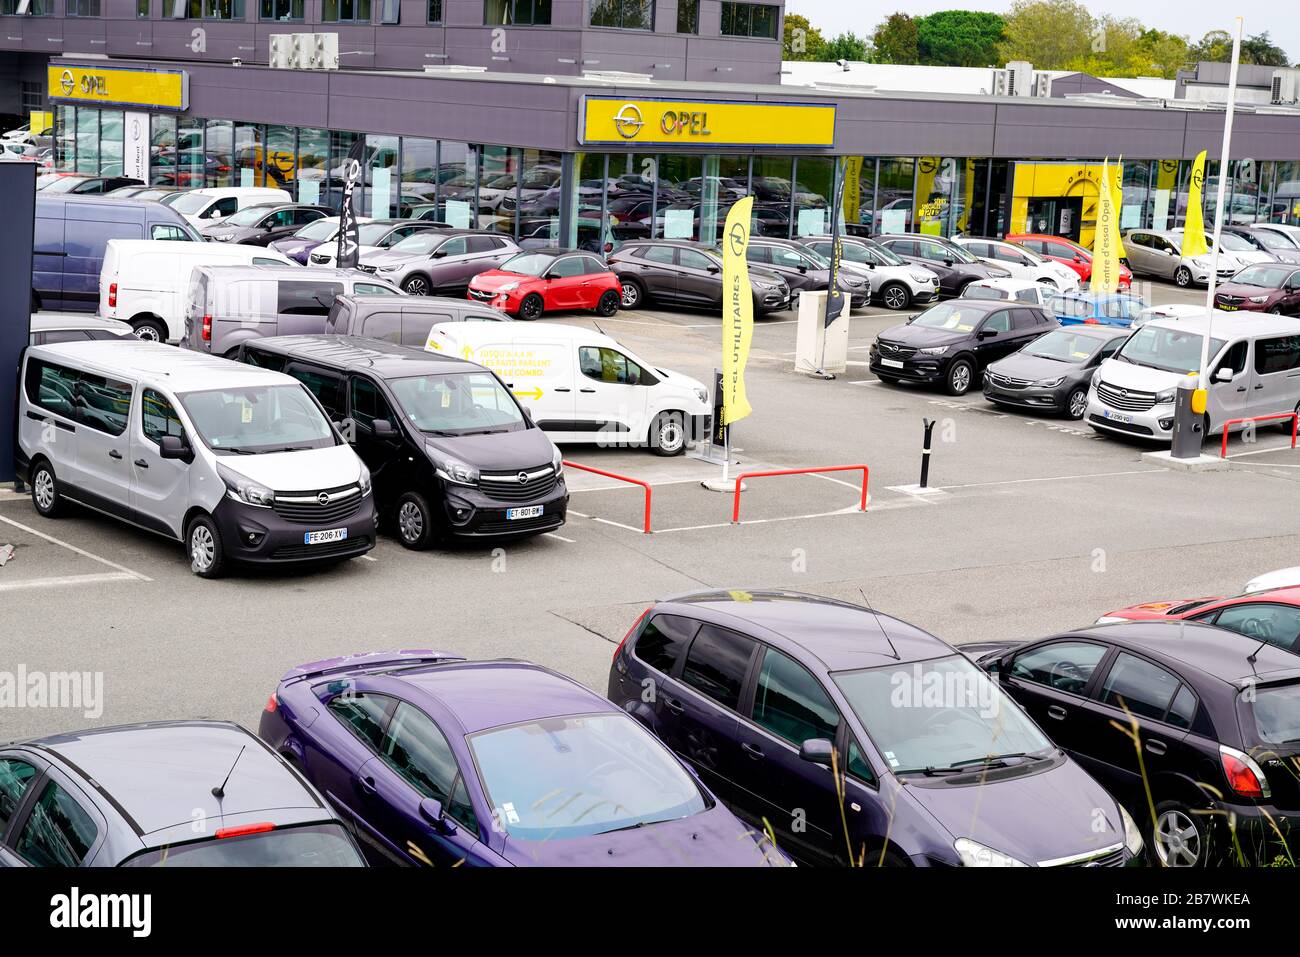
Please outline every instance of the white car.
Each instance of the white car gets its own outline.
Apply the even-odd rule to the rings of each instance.
[[[1229,253],[1239,262],[1245,265],[1251,265],[1261,263],[1271,263],[1279,261],[1272,254],[1258,248],[1242,237],[1225,231],[1221,236],[1222,253]],[[1214,247],[1213,236],[1207,236],[1207,243],[1212,251]]]
[[[1287,224],[1256,223],[1253,228],[1267,230],[1286,239],[1289,243],[1300,250],[1300,226]]]
[[[1204,305],[1188,304],[1165,304],[1167,305],[1152,306],[1142,309],[1131,322],[1131,327],[1135,330],[1151,320],[1162,319],[1176,320],[1205,315],[1206,311]],[[1215,318],[1235,315],[1221,310],[1215,310]]]
[[[1263,591],[1300,585],[1300,566],[1294,566],[1259,575],[1247,582],[1243,589],[1243,594],[1251,594]]]
[[[205,187],[188,190],[167,204],[198,229],[220,221],[245,207],[270,203],[292,203],[293,199],[288,192],[282,189],[263,187]]]
[[[939,297],[939,278],[934,272],[922,266],[908,263],[892,252],[868,239],[851,236],[841,236],[841,265],[845,271],[869,280],[873,300],[881,303],[891,310],[899,311],[915,306],[933,304]],[[834,249],[830,236],[801,238],[802,244],[829,259]]]
[[[29,334],[29,345],[41,345],[61,342],[123,339],[134,338],[134,331],[129,324],[113,319],[105,319],[81,313],[58,313],[49,312],[33,314],[30,319]]]
[[[954,237],[952,241],[983,261],[1004,268],[1010,272],[1011,278],[1033,281],[1067,291],[1079,288],[1079,276],[1073,269],[1038,254],[1016,243],[998,240],[978,238]]]
[[[1030,280],[1011,278],[994,278],[996,279],[977,280],[968,284],[962,292],[961,298],[1025,302],[1040,306],[1044,306],[1048,298],[1054,294],[1054,290],[1043,283]]]
[[[358,262],[366,261],[367,257],[386,251],[414,234],[440,229],[438,225],[432,222],[408,219],[400,220],[383,219],[368,222],[358,227]],[[314,267],[335,268],[337,254],[337,243],[324,243],[310,251],[307,264]]]

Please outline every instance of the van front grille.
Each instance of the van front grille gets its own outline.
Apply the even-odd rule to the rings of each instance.
[[[480,474],[480,490],[491,499],[504,502],[518,502],[529,501],[549,494],[557,486],[558,478],[552,466],[546,466],[538,470],[510,472],[484,472]]]
[[[1100,382],[1097,387],[1097,395],[1100,400],[1110,407],[1125,411],[1147,411],[1155,406],[1155,393],[1120,388],[1105,382]]]
[[[353,515],[359,508],[363,499],[359,486],[353,485],[313,492],[298,492],[276,493],[273,509],[278,516],[289,522],[308,525],[320,525],[335,522]]]

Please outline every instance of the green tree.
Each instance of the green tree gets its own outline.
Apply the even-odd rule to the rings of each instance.
[[[1268,31],[1243,39],[1241,46],[1241,63],[1271,66],[1287,66],[1290,62],[1285,51],[1272,43]],[[1200,41],[1189,49],[1189,65],[1199,61],[1230,62],[1232,53],[1233,38],[1227,31],[1217,30],[1206,33]]]
[[[820,30],[813,27],[806,17],[796,14],[787,14],[784,19],[783,60],[798,60],[815,61],[827,59],[824,55],[825,40]]]
[[[1086,61],[1092,51],[1095,24],[1086,7],[1075,0],[1015,0],[1005,18],[1005,39],[999,46],[999,61],[1027,60],[1040,70],[1071,69],[1069,63]]]
[[[917,19],[917,30],[919,62],[923,64],[970,67],[994,66],[998,59],[998,46],[1004,40],[1005,20],[1000,14],[960,10],[939,11]]]
[[[894,13],[876,27],[871,39],[875,63],[916,64],[919,58],[919,45],[917,21],[906,14]]]
[[[840,60],[857,61],[865,61],[869,59],[870,53],[870,43],[867,38],[858,36],[851,32],[845,32],[826,42],[822,50],[822,54],[819,59],[832,62]]]

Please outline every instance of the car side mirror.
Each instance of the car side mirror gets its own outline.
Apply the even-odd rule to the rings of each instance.
[[[982,340],[995,337],[998,335],[997,330],[989,329],[985,329],[978,332],[977,339]]]
[[[811,763],[830,767],[832,763],[832,758],[834,747],[830,740],[824,738],[806,739],[800,747],[800,758]]]
[[[388,419],[377,418],[372,421],[372,428],[374,433],[377,438],[384,439],[391,438],[396,434],[396,430]]]
[[[716,274],[721,271],[719,267],[715,265],[711,265],[707,267],[707,271],[712,274]]]
[[[190,461],[192,457],[191,450],[180,436],[166,435],[159,440],[159,454],[162,459]]]
[[[1231,382],[1234,376],[1234,370],[1226,367],[1221,367],[1214,372],[1213,379],[1214,382],[1218,383]]]
[[[446,257],[447,253],[441,250],[437,250],[432,253],[431,258],[437,259]]]
[[[943,260],[943,264],[948,267],[952,267],[954,265],[954,261],[950,258],[946,258]]]
[[[422,817],[440,834],[453,834],[457,829],[456,824],[446,816],[445,811],[441,802],[432,798],[424,798],[419,805],[419,811]]]

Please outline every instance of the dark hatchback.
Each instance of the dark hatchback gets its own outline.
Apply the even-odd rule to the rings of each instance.
[[[750,266],[781,277],[795,294],[804,290],[817,291],[828,291],[830,286],[830,261],[801,243],[785,239],[751,236],[746,252],[747,261]],[[850,308],[860,308],[869,304],[872,293],[870,279],[841,269],[840,276],[841,291],[848,297]]]
[[[1016,352],[988,366],[983,375],[983,394],[986,399],[997,404],[1063,415],[1074,420],[1082,419],[1087,407],[1087,397],[1091,376],[1103,360],[1113,355],[1128,338],[1129,332],[1103,326],[1072,326],[1050,331],[1029,343]]]
[[[264,204],[244,208],[214,224],[204,227],[201,231],[205,239],[210,241],[264,246],[269,246],[274,241],[288,238],[305,226],[330,215],[330,210],[323,206],[295,204]]]
[[[950,395],[966,395],[988,365],[1011,354],[1044,334],[1060,328],[1060,324],[1040,308],[1024,304],[1010,304],[1001,300],[961,299],[937,304],[902,324],[889,327],[877,336],[869,351],[869,369],[883,382],[894,384],[904,381],[941,384]]]
[[[686,240],[654,240],[627,243],[606,261],[621,283],[621,304],[624,309],[638,308],[648,301],[702,308],[720,308],[723,298],[722,262],[718,250]],[[782,277],[770,270],[754,266],[748,270],[755,312],[761,314],[789,309],[791,300],[791,288]]]
[[[568,500],[560,452],[492,371],[477,364],[379,340],[354,336],[274,336],[241,345],[240,361],[281,371],[297,378],[318,398],[370,470],[380,519],[407,548],[422,549],[436,542],[457,539],[500,540],[534,535],[556,529],[565,523]]]
[[[1050,735],[1123,802],[1142,827],[1156,859],[1168,866],[1191,866],[1238,861],[1265,864],[1294,853],[1300,822],[1300,668],[1293,654],[1228,630],[1198,623],[1146,621],[1088,627],[1032,642],[965,646]]]
[[[938,237],[925,234],[904,233],[884,235],[874,241],[907,262],[923,266],[939,276],[941,296],[960,297],[966,286],[979,279],[1009,278],[1011,274],[1008,270],[981,261],[960,246]]]
[[[872,610],[824,598],[779,591],[703,592],[658,602],[642,615],[614,654],[607,695],[653,731],[743,818],[755,823],[770,822],[782,847],[804,862],[817,864],[1015,866],[1124,865],[1141,855],[1141,837],[1125,812],[962,653],[918,628]]]

